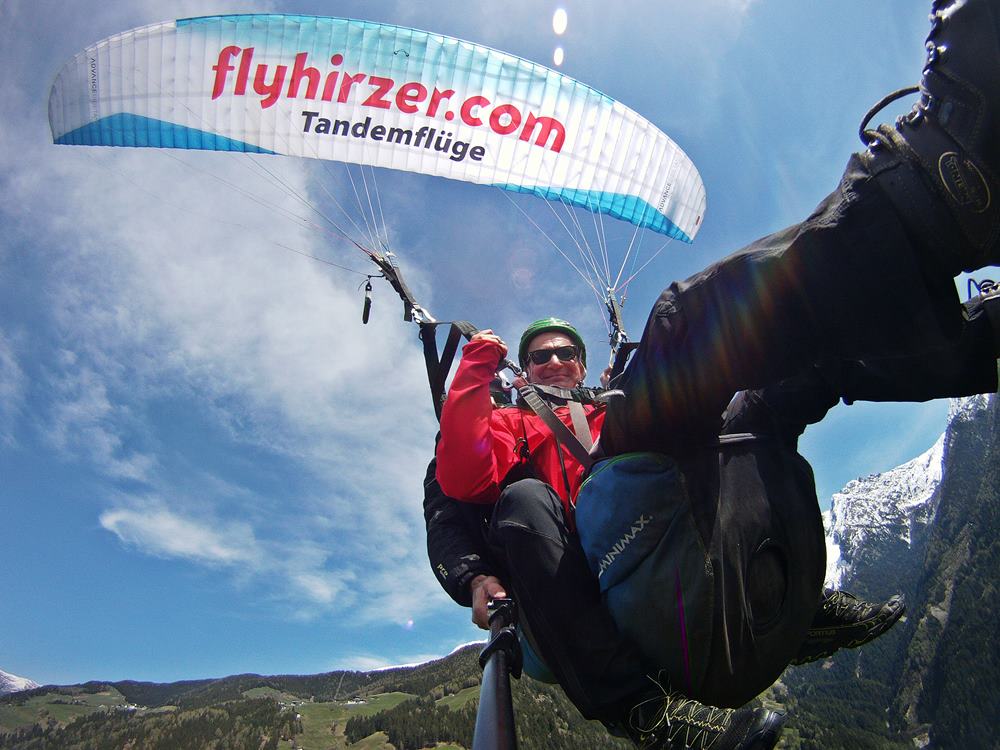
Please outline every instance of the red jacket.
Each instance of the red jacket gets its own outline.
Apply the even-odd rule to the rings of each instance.
[[[488,341],[475,341],[464,345],[462,358],[444,404],[441,419],[441,436],[437,449],[437,479],[445,494],[459,500],[476,503],[493,503],[499,498],[501,482],[509,471],[521,462],[521,447],[526,442],[534,475],[554,488],[566,507],[576,495],[583,477],[583,467],[565,448],[561,449],[569,486],[564,479],[554,435],[532,410],[521,408],[494,409],[491,403],[489,387],[501,355],[497,345]],[[584,405],[593,439],[599,435],[605,413],[604,406]],[[567,407],[557,407],[554,412],[572,430],[571,419]]]

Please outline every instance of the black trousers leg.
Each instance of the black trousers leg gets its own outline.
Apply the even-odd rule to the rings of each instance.
[[[840,185],[805,222],[764,238],[685,281],[668,286],[652,309],[639,348],[617,384],[627,396],[611,403],[601,440],[605,455],[648,449],[677,456],[718,431],[719,417],[733,393],[777,383],[815,365],[876,359],[899,361],[951,349],[962,335],[964,319],[952,278],[932,270],[884,194],[855,157],[851,158]],[[906,399],[914,388],[911,374],[897,396]],[[942,390],[931,380],[916,385],[921,392]],[[966,389],[961,377],[950,386]],[[888,387],[882,395],[894,398]]]
[[[978,298],[963,304],[963,322],[959,335],[934,348],[913,355],[827,362],[805,369],[795,376],[756,390],[739,392],[723,414],[722,433],[752,432],[777,436],[794,450],[798,438],[809,424],[819,422],[838,401],[924,401],[937,398],[963,396],[996,391],[998,386],[997,349],[994,329]]]
[[[602,603],[597,583],[589,568],[577,536],[569,531],[561,501],[550,486],[537,480],[526,478],[505,489],[496,505],[489,532],[489,541],[495,555],[506,567],[506,581],[519,604],[522,622],[532,642],[569,697],[586,718],[617,721],[641,691],[648,690],[651,684],[637,649],[620,635],[609,613]]]

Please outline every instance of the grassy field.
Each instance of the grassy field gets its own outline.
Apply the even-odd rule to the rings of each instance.
[[[303,733],[296,736],[296,742],[306,750],[345,750],[348,746],[344,733],[344,727],[351,716],[368,715],[391,708],[406,700],[415,696],[405,693],[388,693],[369,697],[365,704],[351,705],[330,702],[322,703],[304,703],[295,707],[301,717]],[[350,746],[352,750],[381,750],[388,744],[384,734],[378,733]]]
[[[369,697],[365,704],[347,705],[340,702],[304,703],[295,707],[301,717],[303,732],[295,737],[297,744],[306,750],[384,750],[389,747],[386,734],[379,732],[354,744],[348,744],[344,734],[346,722],[353,716],[368,715],[391,708],[415,695],[405,693],[389,693]],[[454,710],[478,697],[479,687],[474,686],[439,700],[438,704]],[[463,750],[460,746],[451,744],[440,744],[436,750]]]
[[[99,709],[125,705],[128,701],[114,688],[96,693],[76,693],[69,695],[52,692],[30,698],[22,705],[0,704],[0,727],[7,729],[38,723],[45,724],[49,719],[53,719],[63,725],[78,717]]]
[[[349,746],[353,750],[384,750],[392,747],[388,741],[388,736],[383,732],[377,732],[372,735],[359,741],[359,742]],[[305,750],[312,750],[310,747]]]
[[[458,709],[465,705],[470,701],[478,699],[480,689],[479,685],[465,688],[455,694],[447,696],[438,700],[437,705],[454,710]]]
[[[300,697],[286,692],[269,687],[258,687],[242,692],[243,696],[250,698],[271,698],[277,701],[287,703],[297,702],[302,700]]]

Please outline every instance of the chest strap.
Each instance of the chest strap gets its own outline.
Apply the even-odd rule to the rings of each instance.
[[[564,446],[585,469],[589,470],[595,461],[589,452],[593,443],[583,407],[579,401],[567,401],[574,426],[575,433],[564,424],[538,392],[539,386],[526,385],[517,390],[524,401],[552,432],[556,439],[557,446]]]

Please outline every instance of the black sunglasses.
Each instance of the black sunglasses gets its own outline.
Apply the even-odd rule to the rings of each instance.
[[[533,350],[527,353],[527,359],[537,366],[548,363],[554,354],[561,362],[568,362],[578,359],[579,355],[579,349],[577,346],[569,345],[555,348]]]

